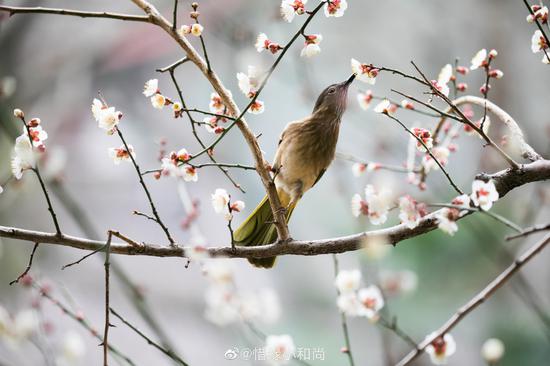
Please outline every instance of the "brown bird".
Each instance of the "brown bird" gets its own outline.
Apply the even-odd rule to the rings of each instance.
[[[306,191],[313,187],[320,179],[334,158],[342,116],[346,109],[348,89],[355,77],[354,73],[350,78],[343,82],[328,86],[319,96],[316,102],[311,115],[301,120],[290,122],[285,128],[280,138],[273,165],[276,187],[282,207],[286,209],[286,218],[287,224],[296,205]],[[240,226],[234,233],[235,245],[250,246],[264,245],[272,243],[277,239],[277,234],[273,219],[272,211],[266,195],[253,212]],[[248,260],[257,267],[270,268],[274,265],[275,257],[268,258],[253,258]]]

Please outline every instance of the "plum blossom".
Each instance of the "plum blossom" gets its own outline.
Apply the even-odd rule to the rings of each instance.
[[[353,195],[351,206],[353,215],[357,217],[362,214],[367,216],[372,224],[375,225],[383,224],[387,219],[387,215],[389,208],[390,199],[389,198],[389,191],[384,189],[379,192],[371,185],[367,185],[365,191],[365,201],[359,194]]]
[[[376,319],[378,311],[383,308],[384,304],[384,300],[381,291],[376,285],[372,285],[365,288],[360,289],[357,294],[359,301],[363,306],[360,315],[365,316],[370,319]]]
[[[252,114],[260,114],[264,112],[265,108],[264,102],[262,101],[255,100],[251,105],[249,111]]]
[[[425,212],[422,206],[417,203],[418,202],[411,197],[412,196],[406,195],[399,198],[399,206],[400,210],[399,217],[402,223],[410,229],[412,229],[416,227],[420,221],[421,218]]]
[[[415,109],[414,104],[410,101],[406,99],[405,99],[401,101],[401,107],[405,109],[412,110],[414,110]]]
[[[221,98],[218,93],[214,92],[213,92],[210,99],[209,108],[210,112],[218,114],[221,114],[225,112],[225,108],[226,108]]]
[[[458,231],[458,225],[455,223],[459,216],[459,210],[452,208],[443,208],[437,212],[435,216],[438,222],[438,228],[452,236]]]
[[[495,338],[491,338],[486,340],[483,344],[481,351],[482,356],[485,361],[490,365],[496,365],[500,361],[503,356],[505,351],[505,347],[503,342],[499,339]]]
[[[134,149],[132,145],[128,145],[128,151],[124,145],[123,145],[118,148],[108,148],[109,156],[112,158],[115,165],[119,165],[122,161],[131,162],[131,157],[135,158],[135,153]]]
[[[472,203],[476,206],[480,207],[482,210],[487,211],[492,207],[493,203],[499,199],[499,194],[492,179],[487,182],[480,180],[474,180],[472,184],[472,192],[471,197]]]
[[[114,107],[108,107],[99,100],[94,97],[93,103],[91,108],[94,119],[98,122],[98,126],[106,131],[110,134],[114,133],[115,128],[118,124],[123,115],[120,111],[116,111]]]
[[[264,51],[264,50],[268,50],[273,54],[277,53],[282,47],[277,43],[271,41],[265,33],[260,33],[257,38],[256,41],[255,46],[256,50],[260,53]]]
[[[308,0],[283,0],[281,4],[281,14],[284,20],[290,23],[294,20],[295,15],[303,15],[305,12],[305,5]]]
[[[351,63],[352,72],[357,75],[357,79],[368,84],[374,85],[376,82],[376,77],[378,76],[379,70],[372,65],[363,64],[356,59],[352,58]]]
[[[529,14],[526,19],[528,23],[531,23],[535,21],[535,19],[539,19],[542,24],[546,24],[548,21],[548,8],[545,6],[536,5],[532,5],[531,7],[534,14]]]
[[[63,365],[75,365],[80,363],[86,353],[86,346],[81,336],[77,332],[73,331],[69,331],[64,335],[61,346],[61,353],[59,357],[58,362]]]
[[[17,108],[15,108],[13,112],[14,117],[19,118],[24,118],[24,113],[21,109]]]
[[[436,365],[443,365],[447,363],[447,358],[455,353],[456,349],[456,344],[453,337],[449,334],[445,334],[444,336],[437,337],[432,343],[427,346],[425,350],[430,357],[432,363]],[[437,331],[427,336],[427,339],[430,339],[437,335]]]
[[[223,214],[225,219],[229,221],[232,219],[232,212],[240,212],[244,209],[245,205],[243,201],[239,201],[231,202],[230,196],[225,189],[216,189],[215,193],[211,195],[211,201],[215,212],[219,214]]]
[[[346,0],[327,0],[325,5],[324,6],[324,12],[326,17],[339,17],[343,16],[346,9],[347,9],[348,5]]]
[[[16,179],[21,179],[24,170],[31,169],[35,166],[36,160],[32,145],[27,135],[23,134],[15,140],[14,151],[11,162],[11,169],[13,174]]]
[[[239,305],[237,296],[231,288],[222,286],[212,286],[207,289],[205,293],[205,298],[206,306],[204,314],[205,318],[211,322],[219,326],[224,326],[239,321],[241,318],[239,312]]]
[[[475,54],[471,61],[471,63],[470,70],[474,70],[486,65],[487,59],[487,53],[486,49],[482,49]]]
[[[198,180],[198,173],[196,168],[188,164],[183,164],[180,168],[182,178],[187,182],[197,182]]]
[[[367,90],[366,92],[359,92],[357,95],[357,100],[360,107],[364,110],[368,110],[368,109],[373,98],[373,94],[371,90]]]
[[[321,51],[319,45],[323,38],[321,34],[313,34],[311,35],[306,35],[305,38],[305,45],[303,49],[301,51],[301,57],[312,57],[320,53]]]
[[[226,119],[217,117],[215,116],[208,116],[210,117],[205,117],[203,120],[205,129],[210,133],[221,134],[225,129],[224,127],[219,125],[219,121],[226,122]]]
[[[548,49],[548,45],[544,36],[540,30],[536,30],[533,35],[532,37],[531,44],[531,48],[533,53],[537,53],[543,50],[547,50]],[[544,61],[544,56],[543,59]]]
[[[162,94],[158,93],[155,93],[150,99],[152,106],[157,109],[163,109],[166,104],[167,100]]]
[[[384,99],[375,106],[373,110],[376,113],[392,115],[396,112],[398,106],[392,103],[387,99]]]
[[[442,146],[435,146],[431,151],[433,155],[442,166],[445,166],[448,162],[448,158],[450,154],[450,150],[446,147]],[[435,160],[428,153],[423,157],[422,164],[427,173],[432,170],[438,170],[439,167]]]
[[[449,94],[449,89],[448,84],[453,78],[453,70],[452,65],[448,64],[443,67],[438,75],[438,79],[434,81],[432,81],[432,83],[440,92],[446,96],[450,95]]]
[[[267,336],[265,343],[265,353],[267,361],[272,365],[283,365],[289,363],[294,354],[296,350],[293,340],[291,336],[286,334],[284,335],[271,335]]]
[[[335,279],[335,285],[340,293],[347,293],[355,291],[359,289],[361,278],[361,272],[358,270],[340,270]]]
[[[367,171],[367,169],[368,165],[364,163],[354,163],[352,166],[352,171],[354,176],[357,177],[361,176],[363,173]]]
[[[143,93],[146,97],[151,97],[155,94],[160,93],[160,91],[158,85],[158,79],[150,79],[145,83]]]
[[[427,151],[426,150],[424,146],[425,145],[428,149],[432,149],[433,145],[433,139],[429,130],[422,128],[414,127],[412,131],[416,137],[422,141],[424,144],[423,146],[421,142],[417,140],[417,142],[416,146],[419,151],[423,152]]]
[[[181,36],[184,36],[191,33],[191,26],[187,25],[183,25],[178,29],[177,33]]]
[[[256,93],[259,86],[258,74],[257,69],[253,66],[249,66],[247,74],[241,72],[237,74],[239,88],[247,97],[252,98]]]
[[[204,28],[201,24],[196,23],[191,26],[191,29],[190,33],[195,36],[198,37],[202,35]]]

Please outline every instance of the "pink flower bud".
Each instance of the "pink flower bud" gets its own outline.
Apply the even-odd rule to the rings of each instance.
[[[480,93],[484,94],[484,95],[488,93],[488,92],[491,88],[492,87],[488,84],[483,84],[480,88]]]
[[[468,86],[466,83],[458,83],[457,86],[457,90],[461,91],[462,92],[466,91],[466,90]]]
[[[464,75],[468,73],[469,71],[470,70],[466,67],[462,66],[457,66],[456,71],[461,74]]]
[[[494,69],[489,71],[489,76],[495,78],[495,79],[499,79],[503,77],[503,72],[501,70],[497,69]]]
[[[498,52],[494,49],[492,49],[489,53],[489,57],[490,59],[494,59],[498,54]]]
[[[33,128],[39,126],[41,122],[40,118],[33,118],[28,122],[28,126]]]

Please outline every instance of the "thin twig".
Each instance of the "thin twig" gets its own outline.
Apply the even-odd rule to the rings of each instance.
[[[532,234],[537,233],[542,231],[546,231],[550,230],[550,224],[546,224],[544,225],[539,225],[524,229],[524,230],[517,234],[508,236],[504,239],[508,241],[522,237],[526,237]]]
[[[401,166],[395,165],[391,165],[374,162],[369,162],[356,157],[350,154],[338,152],[336,152],[336,158],[353,162],[363,164],[368,167],[372,165],[374,170],[385,170],[400,173],[418,173],[420,170],[416,169],[411,170]]]
[[[110,312],[127,326],[137,334],[145,340],[146,340],[148,344],[156,348],[167,356],[174,361],[183,366],[188,366],[188,364],[184,361],[177,355],[172,352],[171,350],[163,348],[163,347],[154,341],[140,330],[125,319],[112,308],[110,308]]]
[[[377,322],[379,325],[391,331],[392,332],[404,341],[413,347],[416,347],[416,342],[404,331],[399,327],[398,327],[396,318],[394,317],[391,322],[385,319],[384,317],[380,316]]]
[[[0,11],[9,12],[10,16],[16,14],[30,13],[53,14],[86,18],[107,18],[127,21],[131,21],[151,23],[151,20],[149,16],[145,16],[121,14],[106,12],[94,12],[65,9],[61,9],[37,7],[22,7],[0,6]]]
[[[57,235],[61,236],[62,234],[58,220],[55,212],[48,192],[39,170],[38,163],[39,162],[35,162],[35,166],[31,169],[36,175],[47,203],[48,209],[52,218],[56,231]],[[31,133],[30,128],[26,122],[25,117],[21,115],[20,119],[25,127],[30,144],[31,148],[34,154],[34,147]]]
[[[225,163],[219,163],[215,162],[217,163],[210,163],[194,164],[182,163],[183,166],[183,164],[187,164],[197,169],[199,169],[205,167],[215,167],[230,168],[248,170],[255,170],[257,169],[253,166],[245,165],[241,164]],[[153,170],[149,170],[142,172],[142,175],[146,175],[154,173],[160,172],[163,170],[161,169],[151,169]]]
[[[417,136],[405,125],[397,118],[386,112],[384,112],[385,115],[399,124],[413,137],[424,147],[426,151],[430,156],[436,163],[448,180],[451,185],[460,195],[464,194],[462,190],[456,185],[450,176],[442,165],[439,161],[433,154],[432,152],[423,141],[422,139]]]
[[[483,303],[490,297],[503,285],[519,270],[545,248],[550,241],[550,235],[547,235],[544,239],[534,245],[522,255],[518,258],[496,278],[487,286],[463,306],[440,328],[436,331],[432,337],[427,338],[422,342],[417,345],[416,349],[407,354],[396,366],[404,366],[408,364],[418,357],[425,349],[429,345],[436,339],[447,333],[460,323],[460,321],[476,308]]]
[[[156,69],[157,72],[163,73],[167,72],[171,70],[173,71],[174,70],[179,66],[191,60],[187,57],[184,57],[179,60],[163,68]]]
[[[178,0],[174,0],[173,11],[173,15],[172,30],[175,31],[176,31],[177,27],[177,18],[178,4]]]
[[[110,255],[110,246],[113,232],[109,231],[106,243],[105,258],[104,269],[105,267],[105,320],[104,325],[103,348],[103,362],[104,366],[108,366],[108,352],[109,348],[108,343],[108,337],[109,329],[111,325],[109,321],[110,283],[110,261],[109,263]]]
[[[341,321],[341,325],[344,337],[346,347],[345,354],[347,355],[350,366],[355,366],[352,352],[350,339],[346,315],[344,312],[340,312]],[[334,276],[337,277],[339,272],[339,264],[338,259],[336,254],[332,255],[333,260]],[[340,296],[340,292],[337,288],[337,296]]]
[[[166,236],[169,241],[171,246],[176,246],[175,242],[170,233],[166,225],[162,221],[159,215],[156,207],[152,199],[152,197],[144,181],[139,167],[133,155],[129,152],[129,156],[135,169],[139,179],[140,184],[142,187],[146,195],[153,214],[158,224],[164,232]],[[126,150],[126,151],[130,152],[130,149],[124,138],[122,133],[119,127],[117,127],[116,130]]]
[[[400,95],[408,99],[410,99],[436,112],[438,114],[436,115],[430,115],[434,117],[442,116],[459,121],[461,121],[461,119],[460,119],[454,115],[450,114],[447,112],[441,110],[428,103],[422,101],[412,96],[401,92],[394,89],[391,89],[391,91]]]
[[[25,270],[14,280],[9,283],[10,286],[14,284],[19,282],[20,279],[27,275],[30,270],[32,266],[33,260],[35,253],[38,248],[40,243],[36,242],[33,248],[29,258],[28,264]]]

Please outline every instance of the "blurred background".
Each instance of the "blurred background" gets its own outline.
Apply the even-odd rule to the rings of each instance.
[[[54,231],[39,185],[31,175],[9,183],[12,145],[22,126],[12,117],[13,108],[22,108],[27,117],[40,117],[49,136],[44,170],[63,232],[102,240],[110,228],[142,241],[166,245],[164,235],[155,224],[131,213],[150,210],[130,164],[114,165],[106,150],[121,143],[98,128],[89,107],[98,90],[124,115],[120,125],[143,170],[159,168],[159,141],[166,139],[166,151],[185,149],[192,153],[200,150],[186,118],[174,119],[169,110],[157,111],[142,94],[143,82],[157,77],[162,94],[177,99],[169,75],[154,72],[184,56],[175,43],[155,26],[139,23],[33,14],[9,17],[0,13],[0,76],[5,90],[0,102],[0,183],[5,188],[0,198],[0,225],[44,231]],[[327,18],[320,14],[309,25],[307,33],[322,33],[321,54],[308,60],[300,57],[301,44],[294,46],[274,73],[260,99],[266,103],[265,114],[246,116],[268,158],[273,157],[279,135],[287,122],[307,116],[322,88],[350,76],[349,58],[413,72],[409,62],[413,60],[434,80],[442,66],[458,58],[465,67],[480,48],[499,50],[494,66],[504,71],[504,78],[493,81],[489,97],[517,120],[535,150],[549,157],[548,69],[529,48],[535,26],[524,21],[528,11],[520,1],[477,0],[449,1],[390,0],[382,2],[350,0],[344,18]],[[347,359],[340,351],[344,343],[336,301],[332,256],[298,257],[285,255],[272,270],[257,270],[241,259],[229,262],[239,294],[257,294],[273,290],[279,300],[270,300],[275,317],[259,316],[247,323],[238,321],[222,326],[207,319],[205,294],[210,285],[196,262],[187,267],[184,259],[115,256],[113,262],[136,286],[137,297],[129,295],[127,282],[113,275],[111,306],[155,340],[155,324],[178,353],[191,365],[264,364],[240,359],[228,361],[223,357],[227,349],[262,347],[263,340],[251,330],[251,324],[265,334],[290,334],[297,347],[322,348],[326,361],[310,361],[314,365],[347,365]],[[508,242],[502,239],[511,230],[490,218],[476,214],[459,222],[459,231],[453,238],[438,230],[401,243],[382,254],[356,252],[339,255],[341,269],[362,269],[364,284],[377,283],[382,273],[407,270],[415,283],[407,292],[388,297],[384,313],[417,341],[442,325],[453,313],[513,261],[510,257],[522,252],[538,238]],[[485,365],[479,349],[485,340],[495,336],[503,341],[507,351],[500,365],[543,365],[550,359],[550,328],[541,320],[550,310],[550,251],[546,251],[453,330],[458,350],[449,360],[450,365]],[[0,365],[39,365],[54,361],[78,365],[97,365],[102,361],[99,343],[86,330],[48,301],[40,301],[36,291],[19,285],[8,286],[26,266],[33,243],[1,239],[0,244],[0,304],[12,317],[33,307],[41,320],[40,335],[19,343],[0,342]],[[406,174],[378,171],[354,177],[351,162],[337,159],[318,185],[305,196],[292,217],[290,229],[294,239],[322,239],[378,228],[351,215],[350,198],[368,183],[392,188],[398,196],[407,193],[423,202],[445,202],[455,196],[440,171],[430,173],[425,192],[406,182]],[[284,45],[305,19],[298,16],[291,25],[281,20],[278,0],[199,1],[205,40],[212,66],[243,108],[248,101],[238,90],[235,74],[253,64],[265,70],[275,58],[270,54],[258,54],[253,46],[259,31]],[[248,215],[265,193],[255,171],[231,170],[231,174],[247,192],[238,191],[215,167],[199,170],[199,181],[179,188],[176,180],[146,178],[161,215],[178,242],[220,246],[230,243],[225,220],[211,209],[210,194],[220,187],[248,205],[235,219],[237,224]],[[99,331],[103,326],[103,258],[100,254],[62,271],[61,266],[82,257],[83,251],[44,244],[38,248],[31,272],[34,279],[51,287],[53,296],[84,317]],[[408,136],[389,118],[358,108],[356,93],[368,85],[352,84],[337,150],[370,161],[401,166],[406,159]],[[411,347],[392,333],[362,318],[349,318],[350,336],[357,365],[383,365],[398,361]],[[496,204],[494,211],[525,227],[550,219],[550,191],[547,183],[524,185]],[[478,138],[460,135],[458,152],[451,155],[447,170],[467,192],[477,172],[493,172],[506,168],[505,162],[483,146]],[[109,340],[139,365],[171,365],[171,361],[115,319]],[[188,106],[207,109],[212,89],[191,63],[178,67],[176,74]],[[2,1],[3,5],[52,7],[142,14],[131,2],[91,1],[66,1]],[[218,145],[215,155],[219,161],[253,164],[252,157],[237,128]],[[375,95],[403,99],[390,92],[391,87],[426,99],[417,84],[383,73],[372,90]],[[192,231],[181,226],[186,216],[181,194],[198,203],[199,216]],[[398,112],[404,124],[433,128],[437,120],[407,111]],[[478,95],[484,76],[479,70],[464,77],[472,94]],[[179,24],[189,23],[190,1],[180,1]],[[138,313],[142,295],[155,320],[147,323]],[[507,131],[495,118],[490,133],[498,142]],[[153,2],[170,19],[173,1]],[[198,132],[205,141],[213,141],[215,136],[202,129]],[[384,227],[399,223],[395,210]],[[425,354],[415,364],[429,364]],[[189,40],[199,49],[197,37]]]

